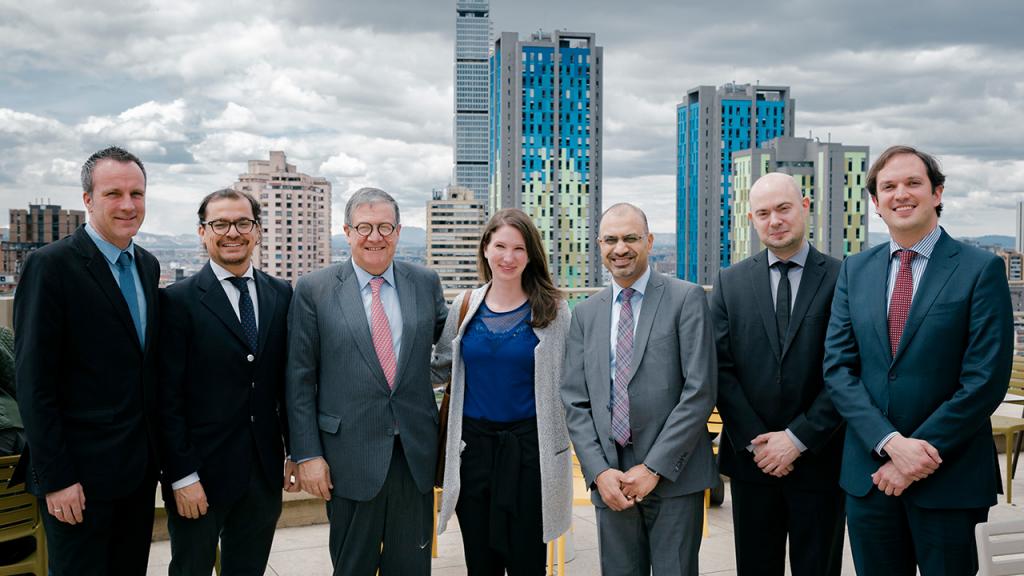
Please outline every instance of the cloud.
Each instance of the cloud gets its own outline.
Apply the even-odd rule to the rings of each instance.
[[[94,149],[117,142],[142,155],[151,174],[150,196],[161,212],[149,211],[148,232],[192,231],[194,204],[205,193],[233,182],[249,160],[266,158],[269,150],[283,150],[299,170],[328,177],[334,186],[334,213],[353,190],[364,185],[377,185],[396,194],[409,224],[418,225],[431,190],[451,181],[454,3],[393,0],[383,3],[312,0],[270,4],[248,0],[224,4],[184,0],[171,4],[142,3],[127,9],[117,0],[98,0],[87,4],[47,0],[28,5],[0,0],[0,178],[0,211],[42,194],[78,206],[76,168]],[[1023,193],[1020,135],[1024,127],[1024,45],[1019,32],[1024,6],[1014,0],[990,0],[982,7],[956,0],[937,0],[926,6],[867,0],[852,5],[792,0],[771,5],[772,18],[763,18],[764,3],[742,0],[723,4],[650,0],[642,10],[618,1],[491,0],[493,32],[565,29],[595,33],[604,51],[604,203],[628,199],[644,206],[658,231],[671,231],[675,200],[675,108],[690,87],[736,82],[789,85],[797,102],[796,134],[871,147],[873,156],[897,141],[915,144],[940,156],[950,174],[944,223],[963,234],[994,230],[1012,233],[1012,218],[1004,208]]]

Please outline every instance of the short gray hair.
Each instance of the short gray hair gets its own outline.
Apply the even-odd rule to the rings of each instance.
[[[381,189],[369,187],[364,187],[353,193],[346,204],[344,224],[348,226],[352,226],[352,213],[357,207],[367,204],[373,204],[385,202],[391,205],[395,214],[395,226],[400,225],[400,214],[398,205],[394,198],[389,194]]]
[[[110,146],[92,154],[86,161],[81,170],[81,183],[83,191],[91,196],[93,191],[94,184],[93,179],[93,174],[96,164],[103,160],[108,159],[121,163],[136,163],[144,175],[144,182],[148,180],[145,168],[141,160],[133,154],[117,146]]]

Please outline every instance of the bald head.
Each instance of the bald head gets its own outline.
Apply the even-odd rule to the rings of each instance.
[[[749,195],[750,210],[748,218],[754,226],[762,243],[780,259],[786,260],[800,250],[803,244],[806,227],[806,217],[810,202],[809,198],[804,198],[794,178],[790,175],[779,173],[769,173],[758,179],[751,188]]]

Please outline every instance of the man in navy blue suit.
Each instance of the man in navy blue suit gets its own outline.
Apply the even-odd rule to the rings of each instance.
[[[848,423],[840,482],[847,495],[847,512],[850,541],[857,572],[873,576],[900,575],[969,575],[978,571],[973,532],[975,524],[985,521],[1001,484],[989,418],[1004,397],[1010,373],[1013,335],[1011,306],[1004,264],[997,256],[954,240],[938,225],[945,179],[935,158],[908,146],[894,146],[883,152],[869,171],[867,185],[874,205],[890,231],[892,241],[847,259],[840,270],[826,342],[825,381],[835,406]]]
[[[17,395],[28,443],[15,474],[26,476],[28,490],[40,499],[51,575],[145,575],[151,539],[157,473],[156,352],[159,264],[155,258],[132,241],[145,217],[146,176],[142,161],[122,148],[110,147],[93,154],[82,167],[83,199],[90,221],[71,235],[36,251],[25,261],[14,304]]]
[[[160,299],[163,322],[160,334],[160,407],[164,462],[162,483],[171,543],[170,575],[211,574],[220,542],[221,564],[225,574],[264,574],[281,508],[281,488],[296,492],[294,463],[285,461],[286,416],[284,396],[287,337],[287,313],[291,295],[290,285],[253,267],[251,257],[262,236],[260,204],[252,195],[231,189],[223,189],[208,194],[200,204],[198,233],[210,260],[197,274],[163,290]]]

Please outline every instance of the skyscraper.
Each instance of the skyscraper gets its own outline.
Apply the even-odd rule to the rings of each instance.
[[[10,219],[8,240],[2,242],[2,269],[4,273],[16,276],[20,275],[22,265],[28,254],[39,248],[69,235],[86,222],[85,212],[81,210],[62,210],[60,205],[40,204],[30,204],[28,209],[9,209]]]
[[[491,157],[490,208],[492,212],[505,207],[518,207],[525,211],[537,225],[545,242],[553,280],[565,289],[601,285],[600,258],[595,239],[602,205],[601,181],[602,67],[603,48],[596,45],[594,33],[538,32],[528,41],[520,41],[516,33],[503,32],[496,42],[491,62]]]
[[[1024,201],[1018,201],[1016,209],[1016,225],[1015,248],[1017,252],[1024,253]]]
[[[761,250],[762,246],[756,233],[746,218],[749,208],[749,191],[754,182],[766,173],[781,172],[793,175],[805,196],[811,200],[807,229],[808,239],[818,250],[840,259],[861,251],[868,237],[868,197],[865,186],[869,160],[868,146],[849,146],[834,142],[821,142],[815,139],[784,136],[770,140],[761,147],[734,152],[732,156],[731,187],[734,220],[731,229],[731,262],[737,262]]]
[[[759,146],[773,138],[793,135],[795,101],[790,98],[789,87],[729,83],[718,88],[711,86],[699,86],[688,91],[682,103],[677,106],[677,201],[676,226],[677,277],[703,284],[711,284],[720,268],[728,266],[731,262],[730,232],[733,221],[730,181],[733,152]]]
[[[331,216],[331,184],[327,179],[299,173],[295,165],[287,163],[284,151],[271,151],[269,160],[249,160],[247,173],[241,175],[232,188],[253,194],[260,202],[262,213],[262,242],[255,252],[255,265],[266,273],[293,283],[303,274],[317,270],[330,264]]]
[[[488,147],[489,50],[491,30],[489,16],[489,0],[456,0],[455,89],[455,120],[454,125],[455,155],[455,185],[470,189],[476,199],[486,203],[488,199]]]
[[[427,203],[426,264],[440,276],[443,288],[448,289],[474,288],[480,284],[477,268],[477,249],[482,229],[486,223],[486,203],[475,198],[471,190],[460,187],[451,187],[446,190],[434,190],[432,200]]]

